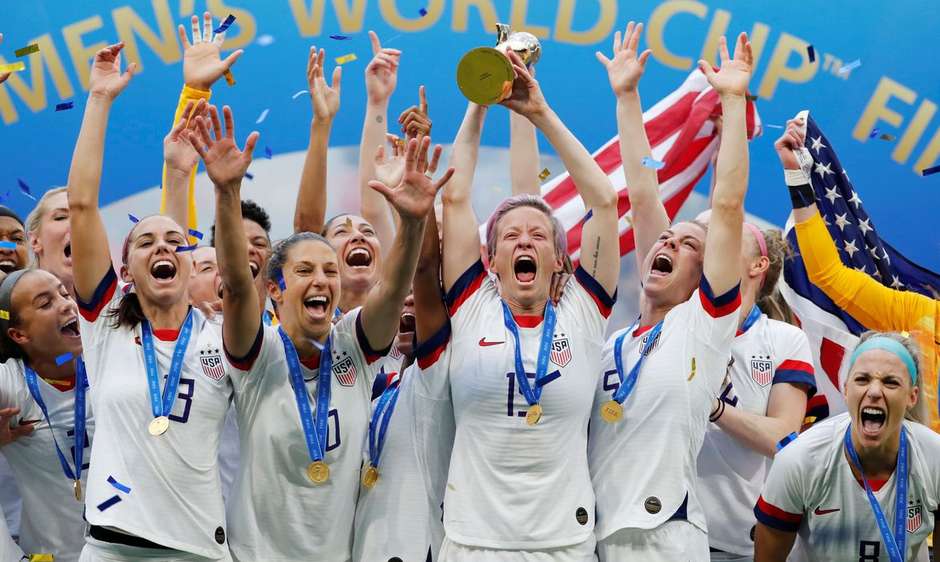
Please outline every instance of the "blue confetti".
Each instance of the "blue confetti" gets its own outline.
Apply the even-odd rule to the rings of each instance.
[[[55,111],[63,111],[68,110],[74,108],[74,102],[72,101],[67,101],[69,102],[65,102],[57,104],[55,108]]]
[[[111,507],[122,500],[119,496],[115,495],[96,506],[99,511],[103,511]]]
[[[931,175],[940,172],[940,165],[936,166],[935,166],[928,168],[922,170],[922,175],[925,176]]]
[[[34,201],[37,199],[32,195],[30,191],[30,187],[25,182],[23,179],[18,178],[18,184],[20,188],[24,195],[25,195]]]
[[[225,31],[235,22],[236,18],[233,14],[229,14],[225,19],[213,32],[217,34],[221,33]]]
[[[807,47],[807,51],[809,59],[809,62],[813,63],[816,59],[815,52],[813,45],[808,45]]]
[[[250,180],[252,180],[254,179],[254,175],[249,172],[246,172],[245,175],[246,178]]]
[[[644,157],[642,160],[642,166],[650,168],[657,170],[662,169],[665,165],[665,163],[661,161],[658,161],[650,157]]]
[[[117,481],[113,476],[109,476],[107,480],[113,487],[122,492],[126,493],[130,493],[132,489]]]
[[[424,17],[425,16],[426,16],[428,12],[427,11],[425,8],[421,8],[419,11],[420,16]]]
[[[838,74],[842,75],[846,74],[850,72],[856,68],[860,67],[862,63],[859,58],[845,65],[838,69]]]
[[[0,249],[11,249],[15,250],[17,248],[17,244],[15,242],[9,241],[0,241]]]
[[[197,245],[189,245],[187,246],[178,246],[176,249],[176,253],[180,253],[189,252],[194,250],[199,246]]]
[[[265,146],[265,155],[268,159],[272,159],[273,157],[273,153],[272,149],[268,146]]]
[[[879,133],[879,129],[877,128],[873,128],[871,132],[869,134],[869,138],[875,138],[877,137]]]
[[[767,124],[765,124],[766,127],[776,129],[784,129],[784,127],[779,125]]]
[[[70,352],[66,353],[56,357],[55,360],[57,366],[60,366],[72,360],[74,355]]]
[[[779,452],[781,450],[793,441],[798,438],[798,434],[796,432],[792,432],[779,441],[776,446],[776,450]]]
[[[349,40],[350,38],[349,36],[341,35],[329,35],[330,39],[337,40]]]
[[[275,42],[275,38],[269,34],[265,34],[258,37],[255,43],[263,47],[269,46]]]
[[[202,240],[204,235],[200,231],[193,229],[189,229],[188,231],[189,235],[190,235],[198,239],[198,240]]]
[[[128,216],[129,220],[133,223],[135,224],[139,222],[139,219],[134,215],[129,213]]]
[[[301,96],[305,94],[309,95],[309,91],[307,90],[301,90],[297,92],[292,96],[292,99],[296,99]]]

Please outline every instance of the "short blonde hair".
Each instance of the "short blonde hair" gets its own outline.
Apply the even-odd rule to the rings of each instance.
[[[60,193],[67,192],[67,187],[62,187],[52,188],[44,193],[27,217],[25,226],[28,237],[30,241],[38,235],[44,215],[49,212],[50,202],[52,197]],[[31,259],[30,267],[35,268],[39,266],[38,261],[38,257],[32,252],[31,245],[29,243]]]

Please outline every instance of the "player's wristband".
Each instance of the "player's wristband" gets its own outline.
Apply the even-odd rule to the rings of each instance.
[[[815,196],[812,186],[808,182],[800,184],[791,184],[789,178],[787,182],[789,190],[792,207],[796,209],[804,208],[816,203]],[[795,172],[801,173],[799,170]],[[787,170],[789,173],[791,170]]]
[[[713,423],[717,421],[723,414],[725,410],[726,404],[724,400],[719,399],[719,405],[715,409],[709,416],[709,421]]]

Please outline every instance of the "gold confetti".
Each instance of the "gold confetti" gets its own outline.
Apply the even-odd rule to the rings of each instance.
[[[545,180],[549,177],[551,173],[549,169],[548,168],[544,168],[539,174],[539,176],[540,180],[544,181]]]
[[[233,86],[237,83],[236,82],[232,73],[230,70],[226,70],[223,74],[225,78],[228,85],[229,86]]]
[[[39,44],[32,44],[25,47],[16,50],[14,54],[17,58],[25,56],[34,53],[39,52],[40,48],[39,49]]]
[[[696,373],[696,361],[695,357],[692,357],[691,362],[691,371],[686,381],[690,381],[695,377]]]
[[[54,558],[52,554],[41,553],[39,554],[31,554],[28,558],[30,562],[53,562]]]
[[[0,319],[7,320],[9,320],[10,316],[8,311],[4,310],[0,310]]]
[[[25,63],[22,61],[18,61],[13,63],[7,64],[0,64],[0,73],[8,73],[21,71],[25,70]]]
[[[342,65],[348,62],[352,62],[357,60],[357,56],[353,53],[351,53],[336,58],[335,60],[336,64]]]
[[[900,333],[902,337],[907,338],[911,337],[910,336],[910,333],[906,331],[901,331]]]
[[[803,421],[803,425],[806,425],[811,424],[815,422],[817,418],[816,416],[806,416]]]
[[[353,225],[351,218],[348,215],[344,224],[346,228],[351,229],[352,229]]]
[[[896,138],[893,134],[883,133],[878,136],[879,140],[892,141],[896,139]]]

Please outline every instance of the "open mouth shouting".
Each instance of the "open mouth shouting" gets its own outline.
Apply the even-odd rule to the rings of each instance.
[[[260,273],[261,269],[260,265],[256,262],[252,260],[249,260],[249,267],[251,275],[253,279],[257,279],[259,273]]]
[[[64,337],[71,338],[80,338],[79,325],[77,317],[73,316],[64,323],[59,328],[60,332]]]
[[[177,266],[171,261],[167,259],[161,259],[156,261],[151,265],[150,272],[151,276],[158,282],[172,282],[177,276]]]
[[[17,268],[17,263],[13,258],[9,257],[0,258],[0,269],[3,273],[8,274],[16,270]]]
[[[524,254],[516,257],[513,263],[513,271],[516,281],[522,284],[529,284],[535,281],[538,269],[537,264],[533,256]]]
[[[665,277],[673,272],[673,259],[665,253],[658,253],[653,259],[650,269],[650,276],[661,277]]]
[[[345,262],[347,265],[355,270],[360,269],[367,269],[373,264],[373,256],[371,252],[367,247],[361,246],[357,246],[350,249],[345,256]]]
[[[320,321],[331,318],[330,309],[330,300],[328,296],[324,294],[315,294],[306,296],[303,302],[304,308],[314,321]]]
[[[861,408],[859,416],[860,428],[863,435],[869,437],[874,437],[878,435],[885,425],[887,420],[887,414],[884,408],[876,406],[865,406]]]

